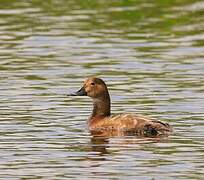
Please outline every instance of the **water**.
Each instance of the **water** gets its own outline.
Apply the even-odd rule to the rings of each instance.
[[[25,178],[38,179],[180,179],[203,179],[204,173],[204,111],[204,29],[204,2],[199,0],[152,1],[146,0],[131,1],[115,0],[86,0],[20,1],[2,0],[0,4],[0,123],[0,179],[21,179]],[[92,106],[90,99],[85,97],[67,97],[66,94],[78,89],[87,76],[99,76],[107,82],[112,98],[112,113],[131,112],[152,116],[169,123],[173,126],[174,132],[169,138],[157,139],[152,139],[130,136],[123,137],[93,138],[86,128],[86,121],[90,113]]]

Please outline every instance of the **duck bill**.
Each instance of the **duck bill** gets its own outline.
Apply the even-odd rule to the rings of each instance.
[[[83,87],[76,92],[74,92],[70,94],[67,95],[69,96],[86,96],[87,94],[87,92],[86,92],[84,87]]]

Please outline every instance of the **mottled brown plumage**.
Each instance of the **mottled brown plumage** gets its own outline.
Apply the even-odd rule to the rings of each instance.
[[[149,136],[168,135],[173,129],[166,123],[140,115],[132,114],[124,114],[113,116],[111,116],[110,109],[111,109],[109,92],[104,81],[101,79],[95,77],[91,77],[84,81],[84,85],[80,90],[75,93],[69,94],[72,96],[83,96],[85,95],[91,97],[93,100],[93,110],[88,122],[89,127],[90,131],[100,135],[122,135],[131,133],[140,135]]]

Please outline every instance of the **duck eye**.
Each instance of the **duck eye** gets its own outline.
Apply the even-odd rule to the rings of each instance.
[[[92,82],[91,85],[95,85],[96,84]]]

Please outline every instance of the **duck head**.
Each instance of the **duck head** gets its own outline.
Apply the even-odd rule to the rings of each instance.
[[[109,99],[109,94],[105,83],[102,79],[94,77],[89,77],[91,78],[86,79],[84,82],[83,86],[77,91],[68,95],[69,96],[88,96],[92,98],[94,100],[101,99],[101,98],[103,99],[104,97]]]

